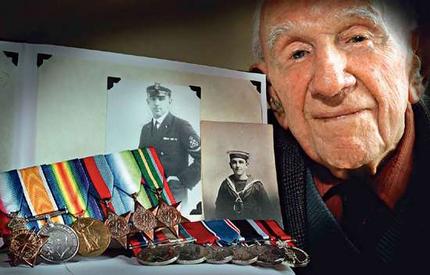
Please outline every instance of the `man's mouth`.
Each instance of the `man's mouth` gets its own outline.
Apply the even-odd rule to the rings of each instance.
[[[346,109],[342,110],[325,112],[311,114],[313,119],[322,120],[332,120],[341,119],[358,115],[370,109],[362,108],[359,109],[356,108],[352,109]]]

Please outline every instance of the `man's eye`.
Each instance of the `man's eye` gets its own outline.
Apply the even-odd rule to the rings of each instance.
[[[350,42],[355,43],[359,43],[364,41],[368,39],[366,36],[360,35],[356,35],[352,37],[347,41]]]
[[[298,51],[294,51],[291,57],[291,58],[296,60],[299,59],[303,58],[307,53],[307,51],[303,50],[296,50]]]

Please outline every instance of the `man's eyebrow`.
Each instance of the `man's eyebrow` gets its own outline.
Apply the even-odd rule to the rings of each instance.
[[[377,26],[384,27],[384,24],[382,18],[378,12],[372,7],[368,6],[363,6],[365,7],[358,7],[346,8],[342,10],[341,10],[334,15],[337,19],[350,18],[350,17],[357,18],[370,21],[372,24]]]
[[[291,29],[294,24],[291,22],[287,22],[281,25],[275,26],[270,30],[270,31],[267,37],[266,42],[268,46],[269,49],[271,50],[278,39],[282,34],[286,33]]]
[[[375,9],[371,7],[353,7],[351,8],[346,8],[341,10],[334,15],[337,19],[348,18],[352,18],[350,17],[356,18],[363,19],[371,22],[373,25],[381,27],[386,32],[385,26],[381,17]],[[288,21],[284,23],[284,24],[272,27],[267,37],[266,42],[269,49],[271,50],[280,36],[286,33],[292,29],[296,25],[292,22]]]

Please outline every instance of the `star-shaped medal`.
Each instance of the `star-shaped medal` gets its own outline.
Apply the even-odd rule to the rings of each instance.
[[[182,215],[178,209],[180,202],[172,205],[168,205],[162,198],[159,194],[158,199],[159,203],[157,208],[156,215],[157,220],[161,223],[161,225],[166,227],[177,237],[179,236],[179,232],[178,225],[182,222],[190,221],[189,220],[182,216]]]
[[[117,240],[120,244],[122,246],[127,249],[127,236],[130,232],[130,229],[128,224],[131,214],[132,213],[128,213],[124,216],[120,216],[115,213],[111,211],[108,211],[108,216],[105,221],[105,225],[108,227],[111,234],[112,239],[113,239]]]
[[[21,263],[26,264],[32,267],[34,266],[37,257],[43,245],[47,242],[49,237],[36,234],[34,231],[23,230],[16,234],[12,237],[9,249],[10,264],[14,266],[18,265]]]
[[[13,235],[22,230],[26,230],[26,222],[25,218],[20,217],[19,218],[17,213],[13,213],[8,216],[11,218],[7,225],[10,230],[12,231],[12,235]]]
[[[131,218],[133,224],[139,231],[144,233],[150,240],[154,240],[154,230],[157,226],[158,225],[158,221],[155,215],[156,211],[156,209],[145,209],[136,199],[135,202],[135,210]]]

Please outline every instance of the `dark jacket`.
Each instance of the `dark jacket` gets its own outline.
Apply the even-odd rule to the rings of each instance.
[[[413,155],[413,172],[405,194],[399,201],[394,210],[390,213],[383,211],[383,207],[375,207],[368,222],[373,226],[372,230],[365,231],[364,239],[369,240],[364,250],[358,247],[346,234],[324,203],[315,186],[310,168],[312,163],[306,156],[290,132],[286,131],[275,123],[275,153],[281,205],[285,228],[297,241],[297,245],[305,250],[310,254],[311,262],[308,267],[295,270],[299,273],[309,274],[414,274],[420,270],[426,270],[427,252],[423,253],[429,246],[428,228],[423,225],[430,215],[428,199],[429,195],[428,164],[430,157],[430,117],[427,99],[423,99],[418,103],[413,105],[415,128],[415,141]]]
[[[157,130],[153,125],[152,120],[143,126],[140,137],[139,147],[144,147],[153,146],[157,151],[160,159],[165,169],[166,177],[173,176],[178,178],[180,182],[174,181],[168,183],[177,201],[186,201],[187,197],[187,190],[195,186],[200,180],[201,155],[200,146],[200,138],[188,122],[169,113]],[[189,155],[194,160],[189,165]]]

